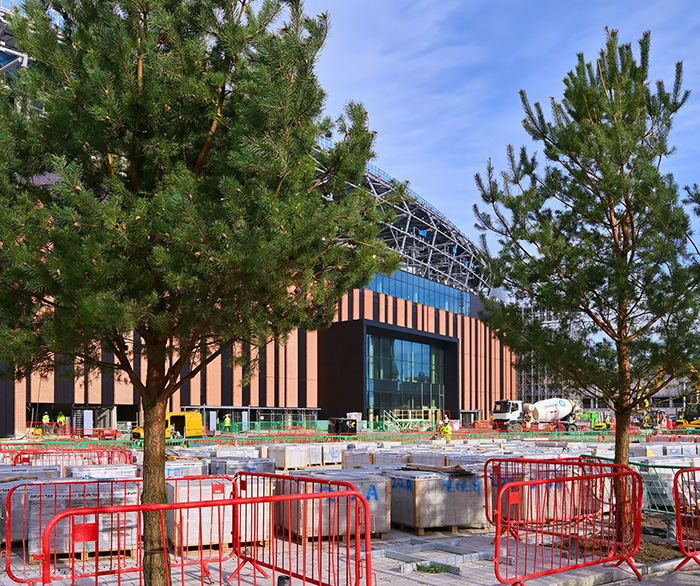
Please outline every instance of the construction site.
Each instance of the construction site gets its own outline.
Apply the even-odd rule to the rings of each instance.
[[[450,440],[436,439],[433,432],[412,431],[339,435],[300,430],[284,434],[236,434],[167,441],[167,505],[140,505],[143,456],[139,440],[14,442],[1,444],[2,537],[6,561],[0,583],[138,584],[142,578],[144,512],[157,511],[163,526],[162,554],[168,559],[172,584],[272,583],[353,584],[465,582],[476,584],[600,584],[642,579],[677,571],[674,575],[698,577],[700,556],[700,434],[675,432],[633,432],[629,466],[615,465],[611,432],[502,432],[472,430],[454,430]]]

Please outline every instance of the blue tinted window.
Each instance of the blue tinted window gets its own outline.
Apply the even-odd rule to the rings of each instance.
[[[376,275],[369,284],[369,289],[422,304],[457,313],[468,315],[470,304],[470,294],[431,280],[402,271],[400,271],[391,276]]]

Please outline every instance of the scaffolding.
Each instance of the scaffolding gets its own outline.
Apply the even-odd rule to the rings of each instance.
[[[534,353],[530,353],[527,368],[521,366],[516,369],[516,397],[524,402],[531,403],[556,397],[568,396],[570,393],[554,382],[554,377],[546,365],[542,364],[535,358]],[[520,309],[522,318],[528,322],[537,321],[547,328],[555,329],[559,327],[559,321],[554,311],[537,309],[530,306],[522,306]]]

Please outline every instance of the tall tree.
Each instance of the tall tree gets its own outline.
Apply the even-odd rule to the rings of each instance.
[[[131,382],[141,395],[145,420],[143,503],[165,503],[164,448],[166,404],[169,397],[232,344],[259,346],[296,328],[316,329],[330,323],[338,301],[347,290],[367,284],[375,271],[393,272],[399,260],[376,236],[385,214],[361,183],[373,142],[364,109],[352,102],[337,122],[321,117],[324,95],[313,69],[329,28],[326,16],[306,17],[301,1],[261,1],[254,11],[251,0],[57,0],[53,2],[31,0],[10,20],[18,49],[27,53],[32,65],[0,85],[0,361],[13,363],[20,378],[32,370],[53,368],[58,355],[65,357],[77,372],[110,367]],[[145,519],[144,550],[147,584],[165,584],[160,524],[150,515]],[[338,141],[329,151],[316,148],[320,136],[334,136]],[[143,356],[148,361],[144,379],[138,376],[133,364]],[[114,364],[101,362],[104,350],[114,354]]]
[[[539,103],[531,104],[523,91],[524,127],[533,140],[541,144],[546,162],[544,170],[537,170],[537,159],[522,148],[519,154],[508,147],[509,167],[498,180],[490,163],[485,177],[475,176],[487,212],[475,208],[479,229],[497,235],[501,250],[496,254],[485,253],[495,286],[504,286],[511,299],[501,307],[486,299],[488,318],[500,337],[518,354],[532,354],[575,389],[602,399],[616,414],[615,462],[627,463],[629,455],[629,430],[631,414],[687,367],[697,347],[698,292],[695,271],[689,249],[689,217],[679,201],[678,189],[670,174],[662,174],[662,163],[674,152],[667,142],[673,118],[690,95],[681,89],[682,65],[678,62],[671,91],[659,80],[653,90],[648,81],[650,34],[645,33],[639,43],[640,59],[636,61],[630,44],[619,44],[616,30],[609,30],[605,47],[595,62],[586,62],[580,53],[576,67],[565,77],[563,100],[551,100],[551,118],[547,120]],[[521,305],[551,310],[559,317],[559,325],[546,327],[536,320],[525,320]]]

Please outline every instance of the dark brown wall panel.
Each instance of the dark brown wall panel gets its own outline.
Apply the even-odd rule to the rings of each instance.
[[[365,344],[364,327],[362,321],[338,323],[318,334],[318,402],[321,409],[321,418],[342,417],[348,412],[364,410],[364,348]]]

